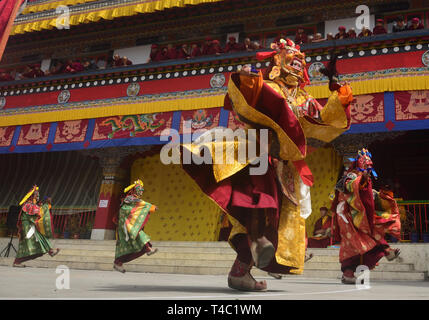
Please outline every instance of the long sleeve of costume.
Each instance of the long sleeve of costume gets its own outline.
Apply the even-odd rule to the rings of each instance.
[[[51,205],[47,204],[43,204],[40,208],[40,216],[35,222],[37,228],[40,233],[46,237],[51,238],[53,238],[52,224],[52,220],[50,211]]]
[[[124,201],[124,203],[120,210],[121,210],[120,217],[120,226],[123,226],[124,230],[130,239],[136,239],[139,232],[144,226],[148,220],[149,214],[155,211],[155,206],[149,203],[137,198],[133,197],[127,197]]]
[[[353,99],[351,88],[346,84],[337,91],[333,91],[326,104],[320,112],[320,119],[316,119],[306,115],[299,119],[301,125],[307,138],[315,138],[326,142],[330,142],[350,127],[350,104]]]

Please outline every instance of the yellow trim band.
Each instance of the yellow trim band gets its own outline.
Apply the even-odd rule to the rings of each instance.
[[[219,107],[223,106],[225,95],[220,95],[182,99],[129,104],[118,104],[101,107],[94,107],[82,109],[75,109],[56,111],[0,116],[0,127],[16,125],[21,125],[39,123],[87,119],[125,115],[144,114],[175,111],[182,110],[194,110]]]
[[[429,76],[425,75],[420,76],[409,76],[382,78],[367,80],[350,81],[354,96],[368,94],[390,91],[426,90],[429,90]],[[328,83],[321,85],[314,85],[306,86],[305,88],[308,93],[315,98],[328,98],[331,94],[328,88]]]
[[[135,1],[131,4],[126,6],[119,6],[106,8],[102,10],[77,13],[70,16],[69,24],[72,26],[87,23],[100,21],[100,19],[111,20],[122,17],[155,12],[175,7],[184,7],[188,5],[195,5],[207,3],[211,3],[223,1],[224,0],[167,0],[147,1]],[[57,23],[57,17],[28,22],[23,22],[20,24],[16,24],[12,30],[11,35],[19,34],[55,28]],[[80,1],[76,0],[74,1],[59,1],[55,3],[46,4],[47,6],[58,5],[69,2],[73,3],[74,2],[78,3]]]

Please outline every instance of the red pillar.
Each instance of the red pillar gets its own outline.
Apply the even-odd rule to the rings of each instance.
[[[111,154],[100,157],[100,162],[103,172],[103,178],[99,194],[98,205],[94,222],[93,231],[92,229],[91,239],[98,240],[102,240],[115,239],[116,226],[113,220],[117,217],[120,205],[120,199],[125,182],[125,170],[120,167],[121,157]]]

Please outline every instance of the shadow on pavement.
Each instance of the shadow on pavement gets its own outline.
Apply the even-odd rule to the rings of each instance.
[[[229,294],[233,293],[237,295],[242,294],[248,295],[250,293],[259,293],[257,292],[247,292],[235,290],[231,289],[227,287],[223,288],[216,287],[194,286],[172,286],[170,285],[166,286],[162,285],[158,286],[148,285],[119,285],[117,286],[106,287],[102,287],[92,290],[93,291],[120,292],[139,292],[143,293],[156,292],[167,292],[165,293],[174,292],[201,293],[220,293]],[[265,292],[288,292],[284,290],[269,290]]]

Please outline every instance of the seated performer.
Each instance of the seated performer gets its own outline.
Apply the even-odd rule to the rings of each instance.
[[[313,236],[308,239],[308,248],[324,248],[328,247],[330,243],[331,227],[332,219],[328,213],[328,208],[324,207],[320,207],[320,218],[316,222],[314,227]]]
[[[53,237],[51,218],[50,212],[51,204],[50,199],[46,199],[45,203],[39,202],[39,188],[35,185],[21,201],[19,205],[22,206],[17,225],[19,237],[19,245],[17,254],[13,266],[16,267],[25,267],[23,262],[37,258],[47,253],[52,257],[58,254],[60,250],[59,248],[53,249],[51,244],[47,237]]]
[[[306,68],[305,56],[291,39],[281,39],[270,46],[274,51],[257,53],[257,58],[261,60],[270,59],[270,66],[264,75],[247,64],[241,71],[232,74],[228,84],[228,93],[225,99],[225,108],[234,111],[242,122],[250,128],[263,129],[259,134],[268,133],[267,142],[259,145],[267,150],[266,171],[253,175],[254,159],[243,161],[235,159],[233,164],[221,164],[216,159],[214,149],[215,142],[226,148],[235,148],[229,153],[237,154],[243,142],[246,146],[250,143],[247,135],[243,140],[233,141],[206,142],[207,147],[214,164],[182,164],[185,171],[193,178],[203,191],[227,213],[232,226],[229,242],[238,254],[228,277],[228,284],[231,288],[247,291],[264,291],[268,288],[265,281],[256,281],[249,272],[253,266],[267,272],[285,274],[302,272],[305,256],[305,219],[311,212],[310,187],[313,181],[312,175],[304,160],[307,154],[306,138],[315,138],[326,142],[330,141],[350,127],[350,103],[353,99],[350,86],[338,84],[334,56],[326,69],[332,93],[324,108],[304,90],[304,86],[309,83]],[[197,156],[201,156],[201,150],[196,145],[189,143],[182,146],[184,155],[189,152]]]
[[[123,199],[119,213],[118,226],[118,236],[116,246],[114,265],[114,269],[120,272],[125,273],[124,263],[131,261],[147,253],[148,256],[156,253],[158,249],[153,249],[150,241],[150,237],[143,231],[144,227],[148,220],[151,212],[152,214],[158,207],[142,200],[141,197],[144,190],[142,180],[137,180],[131,185],[125,188],[126,197]]]
[[[384,255],[389,261],[397,258],[400,253],[399,249],[391,249],[384,238],[387,232],[399,239],[400,233],[400,222],[399,211],[395,200],[383,191],[378,193],[373,190],[371,176],[377,177],[372,166],[371,154],[365,148],[359,151],[356,159],[351,159],[353,162],[352,166],[338,182],[336,186],[335,197],[332,204],[331,211],[335,213],[333,231],[335,237],[341,239],[339,258],[343,274],[342,282],[346,284],[353,284],[357,281],[354,274],[358,265],[365,265],[372,270]],[[378,208],[383,208],[377,213]]]

